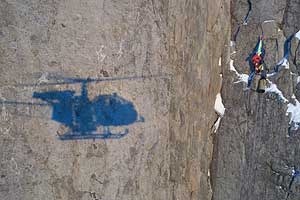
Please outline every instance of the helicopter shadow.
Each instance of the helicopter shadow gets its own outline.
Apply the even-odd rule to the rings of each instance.
[[[165,75],[137,76],[125,77],[86,78],[77,78],[58,76],[48,76],[47,79],[55,79],[55,82],[47,82],[36,84],[18,84],[17,87],[40,87],[56,85],[81,84],[81,94],[77,96],[75,90],[54,90],[42,92],[35,91],[31,97],[43,101],[43,103],[36,102],[32,103],[12,101],[2,101],[3,104],[33,106],[52,106],[52,114],[51,119],[60,123],[69,128],[69,130],[65,133],[61,135],[58,135],[59,139],[64,140],[95,139],[118,139],[126,136],[129,132],[128,126],[135,123],[145,121],[143,117],[139,115],[133,103],[120,96],[116,93],[110,94],[102,94],[90,100],[88,96],[88,84],[92,82],[97,83],[99,82],[110,81],[141,80],[157,78],[168,78],[171,76],[167,74]],[[117,133],[110,130],[122,130]],[[102,127],[101,131],[99,131],[98,127]]]
[[[87,139],[118,139],[126,136],[129,132],[128,128],[126,128],[121,132],[115,133],[111,132],[110,128],[113,127],[127,126],[136,122],[144,122],[144,118],[138,115],[133,103],[123,98],[115,93],[111,94],[100,95],[91,100],[87,96],[87,88],[83,86],[81,95],[76,96],[74,91],[70,90],[60,91],[34,92],[33,97],[41,100],[52,106],[53,110],[51,119],[60,123],[68,127],[70,131],[58,137],[62,140]],[[103,127],[103,132],[98,134],[97,130],[98,125]]]

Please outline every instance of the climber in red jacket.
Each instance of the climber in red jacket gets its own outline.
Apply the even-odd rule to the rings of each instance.
[[[266,78],[267,70],[266,66],[264,62],[265,51],[263,42],[263,38],[262,34],[259,38],[257,43],[255,47],[251,53],[249,55],[246,60],[247,61],[249,62],[250,70],[250,74],[249,74],[247,87],[250,88],[252,80],[255,75],[260,74],[261,78],[260,77],[259,84],[256,92],[263,93],[265,92],[266,82]]]

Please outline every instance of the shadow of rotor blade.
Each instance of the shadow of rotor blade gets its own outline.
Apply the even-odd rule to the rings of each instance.
[[[8,113],[11,115],[15,117],[16,118],[29,118],[38,119],[47,120],[51,121],[52,119],[48,117],[46,117],[42,115],[38,115],[28,114],[19,112],[16,112],[12,113]]]
[[[27,84],[18,84],[14,86],[28,87],[32,87],[56,85],[72,84],[81,83],[100,82],[112,81],[131,80],[145,79],[160,78],[168,78],[172,75],[170,74],[166,74],[164,75],[159,75],[141,76],[122,77],[112,77],[94,78],[85,78],[87,79],[79,78],[61,77],[57,77],[58,80],[63,80],[61,81],[53,82],[49,83],[45,83]]]
[[[16,106],[17,105],[22,105],[27,106],[25,105],[34,106],[51,106],[51,104],[43,103],[37,103],[25,102],[9,101],[0,101],[0,104],[12,105]]]
[[[79,78],[71,78],[65,77],[64,80],[72,81],[77,82],[94,82],[111,81],[129,80],[143,79],[160,78],[166,78],[170,76],[172,76],[167,74],[165,75],[155,75],[143,76],[139,76],[121,77],[110,77],[96,78],[89,78],[85,79]]]
[[[28,84],[17,84],[13,86],[20,87],[34,87],[45,86],[58,85],[73,84],[77,83],[79,82],[71,81],[65,81],[61,82],[54,82],[50,83],[46,82],[48,83],[44,83]]]

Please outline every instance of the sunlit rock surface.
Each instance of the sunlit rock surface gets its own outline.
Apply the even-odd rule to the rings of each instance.
[[[1,100],[0,131],[0,200],[31,200],[94,200],[99,199],[128,200],[211,199],[212,194],[210,164],[212,159],[213,143],[213,126],[218,117],[214,110],[215,97],[221,90],[221,73],[226,73],[230,35],[230,0],[190,1],[175,0],[171,1],[156,0],[150,1],[95,1],[41,1],[5,0],[0,2],[0,96]],[[126,130],[129,132],[124,137],[112,139],[109,135],[101,139],[61,140],[58,137],[71,132],[81,136],[87,134],[121,133]],[[128,121],[128,125],[120,120],[125,118],[119,114],[136,113],[132,119]],[[95,104],[100,97],[109,97],[106,104]],[[96,113],[106,119],[101,120],[95,119]],[[124,104],[131,106],[125,111],[121,109]],[[104,121],[112,126],[103,126]],[[219,62],[222,56],[221,67]]]

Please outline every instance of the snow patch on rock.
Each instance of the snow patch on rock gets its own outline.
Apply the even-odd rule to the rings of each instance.
[[[247,83],[248,81],[248,77],[250,76],[246,74],[242,74],[238,73],[238,72],[234,66],[233,63],[234,62],[231,58],[230,63],[230,70],[233,71],[234,71],[238,78],[238,81],[234,82],[235,83],[243,82]]]
[[[295,36],[299,41],[300,39],[300,29],[295,35]]]
[[[279,100],[283,101],[285,103],[289,101],[283,96],[283,95],[282,91],[279,90],[276,84],[275,84],[268,80],[268,81],[270,85],[270,86],[266,88],[265,92],[268,93],[274,93],[278,96]]]
[[[218,114],[219,115],[222,117],[224,116],[225,112],[225,108],[223,104],[221,95],[219,92],[216,96],[216,98],[214,108],[215,110]]]
[[[293,127],[295,128],[299,128],[300,120],[300,104],[298,100],[296,98],[295,100],[295,104],[290,103],[287,105],[287,109],[286,113],[289,114],[290,114],[290,124],[293,123],[298,127]]]
[[[224,116],[225,112],[225,107],[222,101],[222,98],[220,93],[219,92],[216,96],[215,105],[214,103],[214,108],[216,112],[219,116],[217,120],[214,125],[214,132],[215,134],[218,129],[220,125],[221,119]]]

